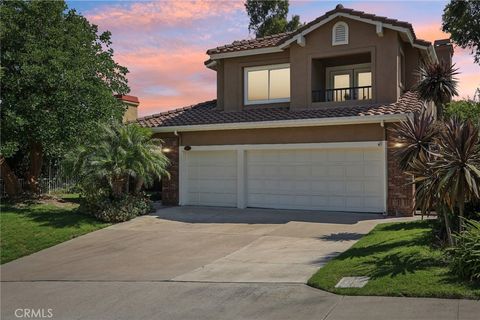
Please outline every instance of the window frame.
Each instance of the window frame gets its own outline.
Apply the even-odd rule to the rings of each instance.
[[[326,89],[333,89],[333,75],[338,74],[345,74],[349,73],[352,86],[350,87],[355,87],[357,82],[356,77],[357,73],[362,72],[372,72],[372,88],[373,86],[373,74],[372,70],[371,63],[362,63],[364,64],[342,65],[343,66],[327,67],[325,68],[326,80]]]
[[[244,105],[255,105],[262,104],[277,103],[290,102],[291,94],[291,89],[290,92],[290,96],[287,98],[270,99],[258,100],[248,100],[248,72],[253,71],[259,71],[268,70],[268,94],[270,97],[270,71],[272,70],[283,69],[288,68],[291,73],[290,67],[290,63],[284,63],[282,64],[266,65],[251,67],[244,67]],[[289,86],[291,86],[291,81],[289,81]]]
[[[333,27],[332,28],[332,46],[341,45],[345,45],[349,43],[349,27],[347,23],[343,21],[338,21],[340,22],[335,23]],[[336,41],[336,27],[339,25],[343,25],[345,28],[345,40],[343,41]]]
[[[359,99],[358,101],[374,101],[373,86],[373,79],[374,77],[372,69],[372,63],[361,63],[363,64],[341,65],[342,66],[326,67],[325,70],[325,85],[326,83],[325,90],[333,89],[334,79],[334,75],[349,74],[350,78],[350,88],[357,87],[358,85],[358,78],[357,80],[358,73],[366,72],[370,72],[372,77],[371,81],[372,81],[370,96],[371,95],[370,99]],[[340,101],[332,101],[335,102],[345,102],[342,100]]]

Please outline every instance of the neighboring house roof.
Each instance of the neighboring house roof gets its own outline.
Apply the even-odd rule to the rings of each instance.
[[[280,46],[297,35],[309,30],[310,28],[336,14],[343,14],[384,24],[406,29],[410,31],[413,38],[413,42],[419,45],[427,47],[431,45],[431,42],[419,39],[416,36],[413,27],[410,23],[372,14],[369,14],[362,11],[358,11],[353,9],[345,8],[341,5],[337,5],[336,8],[328,12],[293,32],[277,34],[261,38],[237,41],[232,43],[207,50],[207,55],[235,52],[254,49],[271,48]]]
[[[144,117],[137,120],[141,126],[153,128],[164,127],[189,126],[212,124],[238,123],[251,122],[274,121],[291,120],[316,119],[346,117],[361,117],[391,115],[402,115],[420,111],[426,105],[415,92],[407,92],[399,98],[397,102],[391,104],[381,105],[345,106],[316,108],[293,111],[286,107],[267,107],[247,109],[235,112],[227,112],[217,109],[216,104],[216,100],[209,101],[186,107]]]

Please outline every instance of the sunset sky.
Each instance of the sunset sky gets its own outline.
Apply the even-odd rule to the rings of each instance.
[[[208,100],[214,99],[216,94],[215,81],[215,72],[205,67],[203,63],[208,57],[205,53],[207,49],[253,36],[248,34],[248,17],[245,12],[243,1],[198,1],[67,1],[70,8],[74,8],[103,30],[111,31],[116,60],[130,70],[128,77],[132,95],[138,96],[140,100],[139,115],[143,116]],[[441,31],[441,15],[447,1],[419,1],[341,1],[345,7],[356,9],[409,22],[413,24],[417,37],[430,41],[449,37]],[[469,51],[455,48],[454,62],[460,68],[460,97],[473,96],[476,87],[480,87],[480,66],[474,63]],[[308,22],[334,8],[340,1],[294,1],[290,0],[290,14],[299,14],[302,22]]]

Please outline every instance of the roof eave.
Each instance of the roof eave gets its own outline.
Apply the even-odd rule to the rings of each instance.
[[[359,124],[381,123],[390,122],[398,122],[406,119],[409,113],[404,114],[375,115],[367,116],[359,116],[341,117],[323,118],[303,119],[287,120],[265,121],[245,122],[191,125],[156,127],[152,128],[153,132],[161,133],[172,132],[202,131],[223,130],[249,129],[270,128],[299,127],[321,126],[334,125]]]
[[[407,38],[409,43],[414,47],[425,51],[429,59],[433,62],[438,61],[435,51],[432,44],[426,46],[415,42],[415,37],[410,29],[405,27],[397,26],[387,23],[373,20],[342,12],[338,12],[329,16],[299,33],[295,34],[290,38],[277,46],[255,49],[236,51],[213,54],[209,54],[212,60],[217,59],[230,58],[244,56],[281,52],[292,44],[297,42],[299,38],[303,37],[314,30],[340,16],[367,23],[391,29],[404,34]]]

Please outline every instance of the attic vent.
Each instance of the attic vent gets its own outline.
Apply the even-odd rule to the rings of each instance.
[[[332,45],[339,45],[348,44],[348,25],[344,22],[338,22],[333,26],[332,33]]]

